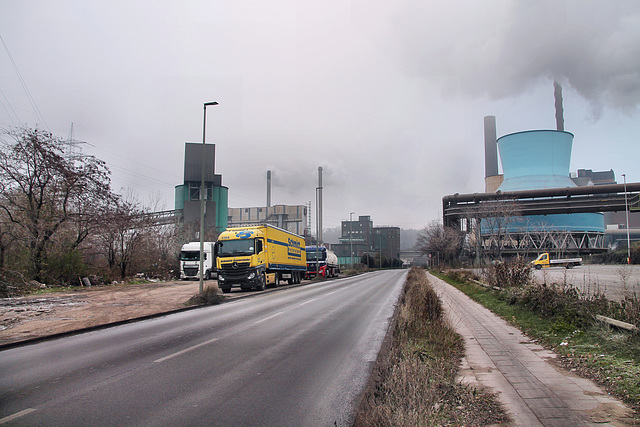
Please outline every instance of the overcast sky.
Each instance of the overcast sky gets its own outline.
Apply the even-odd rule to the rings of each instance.
[[[565,129],[575,135],[571,169],[614,170],[619,183],[626,172],[628,182],[640,182],[640,3],[636,0],[513,1],[323,0],[149,1],[129,0],[0,0],[0,128],[37,125],[63,138],[73,137],[83,142],[82,151],[108,162],[114,189],[131,188],[146,205],[160,198],[162,209],[174,209],[174,186],[182,183],[184,142],[202,142],[203,102],[217,101],[220,105],[207,108],[207,143],[216,143],[216,172],[222,174],[232,208],[266,205],[266,170],[273,170],[272,204],[306,204],[314,200],[318,165],[324,168],[324,227],[336,227],[352,213],[371,216],[375,224],[418,229],[441,216],[441,199],[445,194],[484,192],[484,151],[483,116],[496,115],[498,136],[522,130],[555,128],[553,79],[563,84]]]

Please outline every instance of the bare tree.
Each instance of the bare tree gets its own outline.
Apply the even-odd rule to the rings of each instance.
[[[521,216],[521,211],[516,201],[512,200],[493,200],[483,202],[474,210],[473,215],[476,219],[476,237],[483,243],[477,247],[488,251],[491,258],[497,259],[501,259],[505,241],[511,242],[511,233],[510,226],[515,225]]]
[[[144,236],[148,233],[151,223],[146,211],[139,204],[131,193],[127,193],[124,197],[119,199],[117,203],[108,211],[104,213],[105,223],[98,236],[99,241],[110,269],[117,272],[122,280],[126,277],[130,267],[136,258],[140,256],[144,241]]]
[[[458,253],[462,247],[463,239],[463,233],[458,229],[450,227],[444,227],[438,220],[432,220],[428,226],[419,231],[415,247],[424,254],[431,254],[441,256],[450,262]]]
[[[58,234],[73,223],[78,227],[74,243],[75,247],[88,236],[88,230],[97,213],[97,207],[108,205],[111,198],[109,172],[104,163],[92,156],[85,156],[77,158],[66,156],[64,150],[66,142],[38,129],[24,129],[6,131],[0,149],[0,209],[15,229],[14,237],[19,238],[28,251],[33,277],[41,281],[48,248]]]

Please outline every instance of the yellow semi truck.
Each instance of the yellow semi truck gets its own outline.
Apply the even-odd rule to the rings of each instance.
[[[300,283],[306,272],[305,242],[303,237],[271,225],[262,225],[258,226],[231,228],[221,233],[216,244],[217,252],[218,286],[225,293],[230,292],[233,287],[262,290],[268,285],[277,286],[281,280],[287,280],[289,284]]]

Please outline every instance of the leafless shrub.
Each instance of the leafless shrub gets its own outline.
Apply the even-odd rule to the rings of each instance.
[[[213,284],[208,286],[204,288],[202,295],[198,294],[195,295],[188,300],[186,304],[189,305],[218,305],[224,300],[224,296],[220,294],[219,289],[217,285]]]
[[[522,257],[518,257],[507,262],[501,262],[493,264],[486,270],[486,277],[490,285],[494,287],[506,288],[511,287],[522,287],[528,284],[531,280],[532,272],[530,264]]]
[[[374,377],[378,378],[364,398],[355,422],[355,426],[372,426],[485,425],[505,421],[506,417],[493,396],[479,391],[467,385],[460,384],[456,379],[463,348],[461,337],[455,333],[444,313],[439,299],[422,271],[414,268],[409,273],[397,318],[392,349],[380,356]]]

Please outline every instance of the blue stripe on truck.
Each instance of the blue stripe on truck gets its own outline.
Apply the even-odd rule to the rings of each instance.
[[[276,244],[282,246],[287,247],[288,251],[288,255],[293,257],[296,258],[301,258],[301,250],[300,248],[292,248],[288,243],[283,242],[272,239],[267,239],[267,242],[270,243]],[[297,249],[297,252],[295,252],[296,249]],[[294,250],[293,252],[292,249]]]

